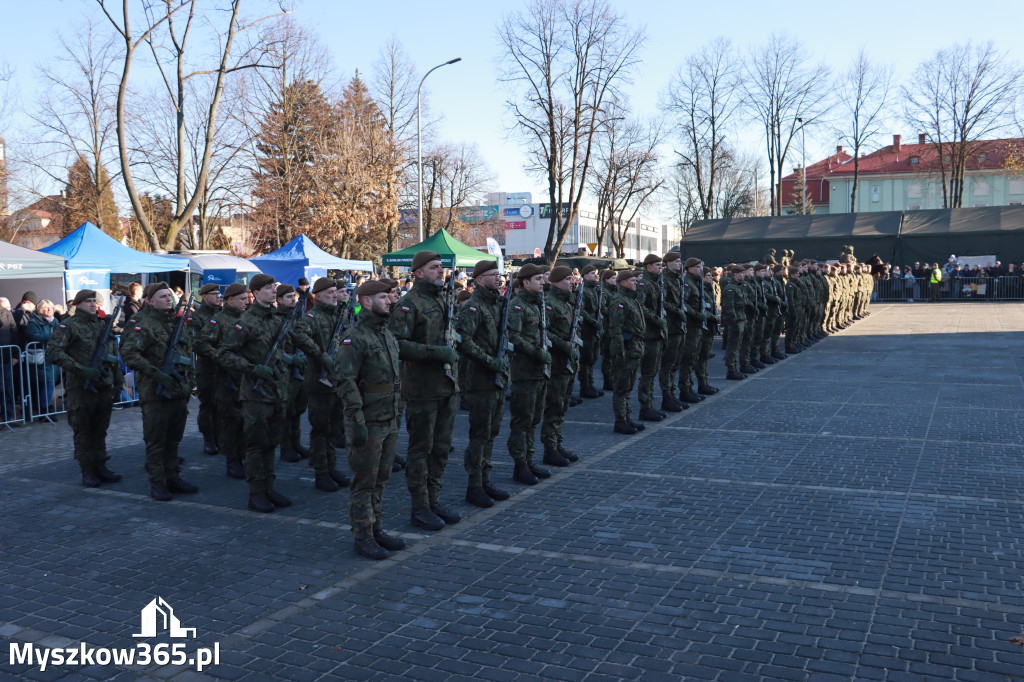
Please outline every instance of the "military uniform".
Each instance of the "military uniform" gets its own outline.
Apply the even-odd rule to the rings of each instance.
[[[305,355],[295,342],[295,325],[282,342],[282,349],[284,353],[297,358],[296,363],[288,368],[288,380],[285,387],[285,422],[281,436],[281,460],[286,461],[299,461],[302,454],[309,454],[301,444],[301,415],[307,410],[308,398],[305,387],[305,377],[303,372],[308,364],[305,359]],[[283,305],[277,305],[276,314],[286,320],[290,316],[295,314],[294,309]],[[304,307],[304,301],[300,299],[296,305],[300,307]]]
[[[209,321],[222,310],[220,306],[212,306],[204,301],[193,313],[190,323],[196,357],[196,395],[199,401],[197,420],[198,428],[204,439],[204,451],[211,455],[218,453],[217,382],[217,361],[215,351],[207,343],[207,330]]]
[[[196,340],[212,352],[216,366],[213,377],[217,400],[217,433],[221,435],[218,446],[227,466],[228,475],[234,478],[243,478],[245,474],[242,465],[242,458],[245,453],[245,429],[242,420],[242,404],[238,397],[238,389],[242,381],[241,375],[224,365],[220,347],[226,332],[237,322],[244,312],[225,305],[222,310],[207,321],[205,329],[197,333]]]
[[[402,396],[406,401],[405,419],[409,438],[406,471],[406,480],[414,515],[423,509],[439,510],[439,497],[449,453],[456,414],[458,393],[457,354],[446,346],[445,330],[447,313],[442,286],[418,278],[409,293],[401,299],[388,325],[398,340],[402,362]],[[452,522],[457,522],[458,516],[451,514]]]
[[[545,309],[548,336],[551,346],[551,377],[547,388],[541,428],[541,441],[544,447],[544,463],[555,466],[567,466],[569,461],[562,452],[569,453],[563,446],[562,431],[565,415],[568,409],[579,360],[579,345],[571,342],[575,295],[569,292],[552,285],[546,296]],[[559,276],[558,282],[571,275],[570,269],[559,266],[552,271],[552,277]]]
[[[108,336],[104,350],[107,355],[104,365],[105,375],[91,383],[79,370],[84,367],[90,367],[105,324],[97,315],[78,308],[74,315],[61,322],[50,338],[47,348],[47,361],[64,369],[65,402],[69,424],[73,431],[74,456],[83,474],[83,483],[87,478],[96,479],[86,484],[93,488],[110,477],[101,474],[109,460],[105,440],[110,421],[114,399],[123,383],[123,375],[117,357],[117,339],[112,333]],[[96,392],[84,388],[88,382]]]
[[[662,409],[675,412],[681,411],[685,407],[678,401],[680,377],[679,373],[682,366],[686,345],[686,310],[682,295],[682,284],[683,270],[677,272],[667,267],[662,272],[662,283],[666,289],[664,294],[667,326],[667,333],[661,365],[660,376],[660,385],[662,396]]]
[[[548,380],[545,374],[545,355],[549,356],[542,341],[541,296],[522,289],[513,297],[509,314],[508,330],[509,338],[516,350],[511,368],[510,427],[507,445],[510,454],[522,473],[525,465],[531,472],[534,455],[536,428],[540,424],[543,414]],[[547,373],[553,369],[548,366]]]
[[[713,280],[709,283],[700,283],[704,288],[704,300],[703,311],[705,315],[706,329],[704,323],[699,327],[700,341],[695,372],[697,379],[697,390],[699,395],[712,395],[720,390],[710,385],[708,369],[714,339],[718,325],[718,307],[716,301],[716,288]]]
[[[127,367],[135,370],[143,418],[143,436],[146,448],[145,466],[151,485],[151,495],[156,499],[170,499],[166,492],[194,492],[191,486],[180,486],[180,467],[178,448],[185,429],[188,413],[188,403],[193,383],[192,340],[186,323],[173,350],[182,359],[175,369],[183,378],[166,385],[160,383],[161,369],[177,319],[174,310],[159,310],[148,304],[128,321],[122,347],[122,356]],[[188,315],[190,311],[181,311],[180,314]]]
[[[682,300],[686,313],[685,319],[686,329],[683,351],[678,382],[678,389],[682,399],[692,403],[700,399],[694,391],[693,379],[699,358],[701,345],[704,339],[703,333],[704,315],[701,305],[702,280],[688,271],[683,275],[682,288]]]
[[[726,350],[725,363],[729,372],[728,379],[743,379],[743,374],[739,371],[740,365],[740,350],[741,342],[745,334],[747,319],[747,298],[746,289],[731,276],[723,283],[721,291],[721,299],[722,321],[727,331],[728,340]]]
[[[631,419],[631,411],[630,398],[641,360],[644,356],[646,324],[644,312],[638,298],[638,293],[620,286],[610,305],[609,324],[609,359],[614,368],[613,373],[614,388],[613,404],[616,426],[623,424],[636,426]]]
[[[581,391],[580,395],[584,398],[596,398],[604,394],[595,387],[593,370],[598,361],[599,353],[602,344],[604,317],[602,308],[604,301],[605,294],[602,290],[603,285],[599,282],[584,282],[583,310],[581,312],[581,336],[583,344],[580,353],[579,369],[578,374]]]
[[[640,418],[658,420],[662,419],[662,414],[654,409],[654,384],[659,374],[667,333],[667,325],[660,302],[661,290],[661,277],[645,270],[637,288],[637,301],[640,305],[645,319],[645,329],[643,335],[643,343],[644,353],[641,361],[638,393],[641,409]]]
[[[602,280],[600,284],[602,288],[601,305],[601,318],[603,322],[602,333],[600,342],[601,348],[601,367],[603,382],[603,391],[613,390],[613,369],[610,357],[610,337],[607,331],[611,302],[616,294],[618,288],[613,284],[609,284],[602,273]],[[610,277],[610,281],[614,281],[614,277]]]

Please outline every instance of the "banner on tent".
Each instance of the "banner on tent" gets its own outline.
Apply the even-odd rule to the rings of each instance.
[[[235,283],[237,276],[237,271],[233,269],[209,269],[203,271],[203,284],[213,283],[224,286]]]
[[[110,272],[101,270],[67,270],[65,273],[65,288],[69,291],[77,291],[83,289],[90,289],[101,290],[110,288]]]

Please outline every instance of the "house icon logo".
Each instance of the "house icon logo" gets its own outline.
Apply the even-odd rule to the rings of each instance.
[[[136,638],[157,636],[158,629],[167,631],[170,637],[179,638],[196,637],[196,628],[186,628],[182,627],[178,618],[174,615],[172,607],[161,597],[156,597],[141,610],[141,632],[132,636]]]

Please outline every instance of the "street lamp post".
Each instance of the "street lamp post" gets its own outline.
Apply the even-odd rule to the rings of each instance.
[[[802,198],[801,203],[801,214],[806,215],[807,192],[806,183],[806,162],[805,129],[802,116],[795,119],[801,124],[802,146],[801,185]]]
[[[421,91],[426,78],[434,71],[446,65],[449,65],[461,61],[461,56],[436,66],[427,71],[420,83],[417,90],[417,183],[418,205],[417,217],[418,221],[418,241],[422,242],[424,239],[422,209],[422,168],[421,127]]]

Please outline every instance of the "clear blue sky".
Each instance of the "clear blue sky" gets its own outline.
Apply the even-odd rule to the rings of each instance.
[[[717,35],[724,35],[744,49],[763,40],[773,30],[787,30],[799,38],[814,56],[836,68],[844,67],[863,45],[871,58],[892,63],[900,80],[941,47],[958,42],[992,40],[1015,59],[1024,61],[1020,32],[1024,22],[1024,3],[1020,0],[991,0],[981,3],[946,0],[917,0],[808,3],[750,1],[698,2],[678,0],[631,0],[612,4],[633,22],[645,26],[649,37],[635,85],[631,89],[635,111],[654,114],[659,93],[687,54]],[[442,139],[475,141],[498,179],[497,189],[508,191],[538,190],[542,184],[524,174],[516,141],[505,138],[504,94],[495,80],[495,61],[500,52],[495,29],[504,13],[526,6],[526,0],[463,0],[356,2],[340,0],[299,0],[295,20],[313,28],[331,51],[336,67],[343,72],[368,72],[382,45],[394,34],[422,70],[459,55],[464,61],[433,73],[428,81],[434,110],[444,116],[439,133]],[[5,1],[0,59],[15,65],[24,100],[33,98],[35,66],[55,55],[56,32],[72,30],[85,12],[95,12],[93,0],[38,0],[31,2]],[[808,160],[832,148],[835,142],[824,134],[808,136]],[[907,140],[918,131],[893,128]],[[752,133],[748,145],[758,144]]]

